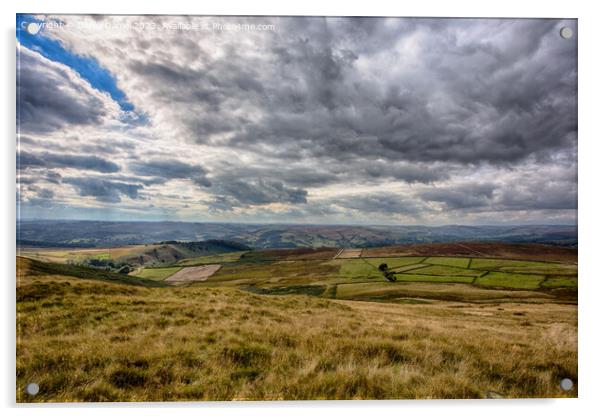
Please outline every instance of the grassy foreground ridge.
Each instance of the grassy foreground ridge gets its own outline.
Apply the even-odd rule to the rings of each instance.
[[[549,255],[542,262],[526,258],[475,258],[464,256],[429,256],[419,250],[401,255],[374,249],[376,256],[347,258],[336,249],[253,252],[187,260],[165,266],[178,269],[222,260],[222,268],[208,279],[176,287],[165,281],[172,271],[144,268],[129,276],[82,267],[17,258],[17,402],[80,401],[266,400],[299,399],[382,399],[564,397],[577,397],[577,348],[576,263]],[[377,268],[384,260],[397,275],[397,283],[385,282]],[[25,386],[32,381],[40,384],[40,393],[34,397],[25,393]],[[566,377],[575,382],[573,391],[560,390],[559,381]]]

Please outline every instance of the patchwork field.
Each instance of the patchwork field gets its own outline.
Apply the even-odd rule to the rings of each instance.
[[[398,298],[403,299],[409,294],[416,296],[414,289],[425,299],[462,300],[465,291],[471,302],[480,301],[486,302],[495,299],[499,301],[510,301],[519,296],[521,300],[537,302],[544,298],[551,302],[576,303],[577,266],[573,264],[495,259],[479,259],[464,257],[412,257],[342,258],[338,256],[330,260],[308,260],[304,261],[274,260],[259,263],[242,261],[225,265],[217,272],[201,284],[208,286],[219,286],[238,287],[245,290],[255,291],[261,287],[263,293],[280,293],[284,287],[294,285],[298,294],[310,289],[312,293],[322,288],[320,296],[334,298],[350,298],[343,294],[352,291],[354,300],[375,300],[370,285],[388,285],[387,296],[379,298],[391,302]],[[384,264],[396,279],[395,283],[386,282],[379,267]],[[420,283],[434,283],[428,291],[424,291]],[[447,284],[461,284],[451,291]]]
[[[167,282],[174,283],[183,283],[192,282],[205,281],[222,267],[219,265],[211,264],[213,265],[208,265],[182,268],[171,275],[165,279]]]
[[[568,392],[559,388],[560,379],[570,377],[577,386],[577,257],[547,249],[544,261],[536,261],[536,252],[508,247],[501,249],[509,258],[428,254],[424,248],[411,250],[414,256],[366,256],[375,253],[386,254],[386,248],[360,250],[356,257],[340,258],[341,249],[294,249],[231,252],[178,260],[163,267],[140,267],[127,275],[62,264],[18,258],[17,305],[19,315],[17,361],[17,401],[45,401],[295,399],[551,397],[577,397],[577,387]],[[41,394],[34,397],[23,394],[24,385],[33,379],[40,384]]]
[[[139,277],[146,278],[156,280],[164,280],[168,278],[175,273],[182,269],[180,267],[168,267],[164,268],[145,268],[137,269],[129,275]]]

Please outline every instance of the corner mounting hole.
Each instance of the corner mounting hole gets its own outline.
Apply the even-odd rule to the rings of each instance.
[[[29,383],[26,387],[26,392],[30,395],[34,395],[38,394],[39,390],[39,385],[36,383]]]
[[[565,378],[561,380],[560,385],[561,389],[565,391],[569,391],[573,389],[573,384],[572,380],[568,378]]]
[[[564,39],[569,39],[573,37],[573,30],[569,27],[562,27],[560,30],[560,36]]]

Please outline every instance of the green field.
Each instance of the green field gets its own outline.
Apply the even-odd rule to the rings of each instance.
[[[415,264],[410,264],[405,266],[397,267],[390,269],[392,271],[398,273],[408,272],[421,269],[432,266],[426,263],[417,263]]]
[[[439,265],[435,265],[422,268],[415,270],[411,272],[418,274],[423,274],[441,276],[461,276],[472,277],[472,278],[480,276],[483,272],[479,270],[474,270],[456,267],[452,267]]]
[[[382,273],[378,269],[378,262],[370,263],[362,259],[338,259],[328,263],[330,264],[334,264],[339,267],[339,271],[338,275],[347,278],[382,278]]]
[[[543,288],[558,288],[562,287],[571,288],[577,288],[577,279],[573,277],[556,276],[548,277],[548,278],[541,282],[540,286]]]
[[[368,288],[370,284],[397,284],[385,282],[382,272],[377,269],[380,264],[387,264],[389,270],[394,272],[397,283],[425,282],[436,283],[458,283],[486,288],[501,288],[519,290],[545,290],[564,287],[575,291],[577,285],[575,265],[530,261],[520,261],[500,259],[472,259],[465,257],[393,257],[322,260],[277,260],[277,257],[263,256],[261,251],[241,258],[241,252],[222,255],[200,257],[177,262],[178,266],[161,269],[143,269],[138,276],[158,280],[163,279],[176,271],[183,265],[211,264],[219,260],[223,261],[223,268],[205,282],[196,283],[197,285],[235,287],[257,291],[269,294],[286,293],[288,286],[303,287],[307,285],[328,285],[337,296],[352,288],[348,287],[341,292],[337,288],[348,283],[361,283],[365,285],[354,288]],[[366,290],[366,299],[372,297]],[[316,292],[312,288],[309,293]],[[536,297],[535,292],[530,292]]]
[[[414,274],[404,273],[397,275],[397,281],[401,282],[406,281],[410,282],[411,281],[431,282],[438,283],[473,283],[474,277],[467,276],[447,275],[438,275],[418,274]]]
[[[436,265],[451,266],[463,268],[468,268],[470,260],[469,258],[447,257],[430,257],[425,260],[425,263],[427,263]]]
[[[310,260],[279,260],[278,253],[249,252],[242,258],[243,251],[217,255],[205,256],[178,261],[174,266],[162,268],[142,268],[132,274],[139,277],[157,281],[165,279],[183,267],[210,264],[222,264],[222,268],[206,281],[193,283],[200,286],[222,287],[233,287],[264,294],[278,294],[289,293],[293,287],[312,295],[330,293],[329,297],[343,298],[348,291],[353,290],[355,300],[374,300],[373,290],[385,285],[387,291],[395,291],[395,285],[406,285],[415,283],[446,284],[460,284],[459,288],[477,287],[488,290],[497,289],[506,289],[526,291],[522,296],[538,299],[552,289],[564,288],[569,291],[555,293],[554,296],[560,296],[559,301],[576,300],[577,279],[576,265],[546,262],[458,257],[392,257]],[[394,274],[396,282],[387,282],[383,274],[378,268],[381,264],[387,264],[388,271]],[[445,298],[449,295],[433,290],[423,296],[427,298]],[[475,299],[488,299],[490,294],[478,292],[484,295]],[[462,299],[454,291],[453,298]],[[347,286],[347,284],[360,284],[360,286]],[[509,294],[505,299],[510,300],[513,296]],[[321,292],[316,286],[322,287]]]
[[[552,263],[529,261],[509,260],[503,259],[490,259],[474,258],[471,263],[470,267],[474,269],[480,269],[491,270],[504,267],[522,268],[525,267],[539,267],[551,265],[552,267],[556,264]],[[562,264],[557,266],[563,266]]]
[[[553,274],[558,275],[577,276],[577,265],[545,264],[535,266],[515,267],[499,267],[497,270],[505,272],[514,273],[541,274],[548,275]]]
[[[577,280],[576,275],[566,275],[574,269],[574,265],[531,261],[519,261],[499,259],[472,259],[465,257],[407,257],[338,259],[332,260],[276,261],[264,256],[262,261],[261,252],[249,257],[251,262],[243,261],[227,264],[207,281],[196,283],[200,286],[234,287],[264,294],[302,293],[333,298],[376,301],[386,301],[393,298],[415,296],[411,285],[418,285],[420,296],[429,299],[462,299],[462,292],[467,293],[470,301],[486,301],[494,298],[508,303],[517,296],[524,300],[539,301],[544,298],[550,301],[572,302],[576,301]],[[394,273],[396,282],[387,282],[378,266],[383,263],[387,264],[388,270]],[[499,271],[500,267],[512,267],[513,273]],[[386,295],[375,296],[374,291],[385,291]],[[559,288],[566,288],[564,292],[548,292]],[[499,290],[494,293],[494,289],[509,289],[517,292]],[[425,293],[422,284],[430,285]],[[533,273],[534,269],[547,273]]]
[[[370,264],[377,267],[381,264],[387,264],[389,269],[395,269],[403,266],[415,264],[420,263],[425,260],[425,257],[390,257],[388,258],[385,257],[381,258],[366,258],[365,260]]]
[[[475,284],[486,286],[522,289],[534,289],[538,288],[540,283],[544,280],[544,276],[539,275],[517,274],[494,272],[490,272],[485,275],[476,279]]]

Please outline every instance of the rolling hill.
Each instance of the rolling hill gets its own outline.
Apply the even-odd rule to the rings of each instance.
[[[205,241],[180,242],[176,241],[164,241],[157,244],[149,245],[120,257],[116,260],[133,265],[154,265],[171,264],[183,260],[191,258],[241,251],[249,250],[249,247],[241,243],[222,240],[209,240]]]
[[[313,225],[210,223],[164,222],[124,222],[24,220],[17,224],[17,243],[22,246],[111,247],[138,244],[149,244],[159,241],[175,240],[180,241],[225,240],[237,242],[257,249],[268,248],[325,247],[372,247],[405,244],[464,241],[477,241],[550,244],[577,247],[577,225],[476,226],[458,226],[454,225],[437,227],[415,226]]]
[[[91,280],[112,283],[124,284],[136,286],[157,287],[162,287],[167,286],[164,282],[130,276],[122,274],[81,266],[65,264],[40,262],[29,258],[17,257],[17,287],[20,287],[21,279],[25,277],[46,276],[64,276],[86,280]],[[18,294],[17,299],[20,299]]]

